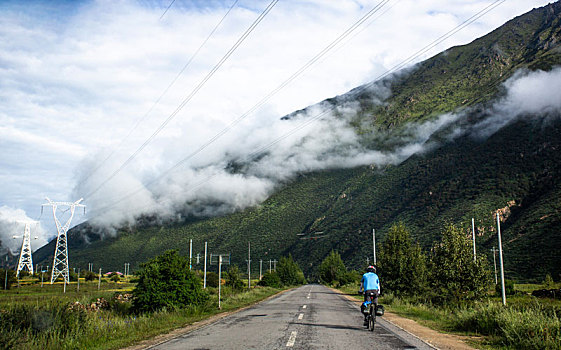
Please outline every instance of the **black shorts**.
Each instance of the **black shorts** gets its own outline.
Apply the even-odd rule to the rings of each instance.
[[[375,289],[377,290],[368,290],[364,291],[364,301],[371,301],[377,304],[378,302],[379,290]],[[371,294],[374,294],[374,297],[372,298],[371,299]]]

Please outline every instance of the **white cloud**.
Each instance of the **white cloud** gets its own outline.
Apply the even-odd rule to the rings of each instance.
[[[552,117],[557,118],[561,113],[561,67],[557,67],[551,71],[547,72],[539,70],[534,72],[523,70],[519,71],[512,77],[505,82],[504,86],[506,90],[506,95],[493,105],[488,112],[490,116],[481,121],[474,126],[471,126],[464,130],[457,130],[455,134],[461,134],[468,132],[474,136],[483,138],[487,138],[499,130],[515,121],[523,118],[530,119],[540,118],[540,119]]]

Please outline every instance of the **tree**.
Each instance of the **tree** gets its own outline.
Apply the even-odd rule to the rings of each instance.
[[[293,259],[289,253],[288,257],[281,257],[277,267],[276,271],[281,281],[285,285],[296,285],[305,284],[306,280],[302,271],[298,265]]]
[[[474,261],[471,241],[463,231],[450,223],[445,228],[442,233],[442,241],[434,246],[430,262],[431,272],[431,286],[433,293],[433,299],[437,302],[449,302],[458,303],[463,300],[467,300],[480,298],[486,294],[491,280],[489,271],[486,259],[481,256]]]
[[[200,305],[208,299],[207,293],[202,289],[202,285],[200,280],[193,271],[189,270],[189,264],[188,259],[179,255],[178,250],[170,250],[146,263],[141,264],[138,274],[138,282],[133,292],[134,297],[133,304],[134,308],[142,312],[159,310],[165,307],[180,308],[189,305]]]
[[[320,280],[325,283],[330,284],[337,284],[346,278],[347,270],[343,262],[339,253],[332,250],[330,254],[323,260],[319,267],[318,271]]]
[[[239,269],[236,265],[231,265],[233,266],[230,266],[225,275],[225,284],[226,286],[230,286],[233,290],[238,291],[242,290],[244,286],[244,284],[241,278],[240,274]]]
[[[406,295],[411,296],[423,294],[426,289],[427,279],[427,274],[426,259],[421,250],[418,244],[413,245],[410,238],[410,234],[403,222],[399,222],[391,227],[385,240],[381,247],[378,264],[380,277],[383,289],[391,291],[398,295]]]

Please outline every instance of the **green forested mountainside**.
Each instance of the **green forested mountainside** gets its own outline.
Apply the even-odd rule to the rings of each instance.
[[[414,121],[424,120],[448,112],[490,100],[499,90],[500,84],[510,77],[518,70],[522,68],[547,70],[561,61],[561,51],[557,48],[561,37],[561,18],[559,14],[561,5],[557,2],[513,19],[491,33],[468,44],[451,48],[418,65],[413,74],[398,74],[391,82],[391,94],[384,104],[375,104],[371,88],[357,94],[352,91],[348,94],[327,101],[337,104],[348,98],[359,100],[363,112],[359,114],[357,124],[368,131],[372,128],[390,128]],[[363,120],[370,119],[370,128]],[[363,90],[358,87],[355,91]]]
[[[134,227],[120,230],[116,237],[100,240],[86,223],[70,230],[70,265],[85,268],[90,261],[106,270],[121,269],[126,261],[133,267],[167,249],[177,248],[187,255],[189,239],[193,239],[195,255],[204,251],[204,241],[209,241],[209,253],[232,253],[233,263],[246,267],[247,245],[251,240],[253,273],[259,273],[259,259],[264,259],[263,269],[268,268],[268,261],[291,253],[307,273],[312,273],[330,250],[337,249],[349,267],[361,268],[371,254],[371,230],[375,227],[378,240],[383,241],[385,233],[392,223],[402,220],[410,229],[414,238],[427,250],[433,243],[446,222],[461,223],[467,230],[472,216],[476,218],[478,251],[491,257],[490,249],[497,245],[494,212],[502,207],[504,253],[507,276],[521,280],[542,280],[547,272],[559,280],[561,272],[561,185],[561,116],[553,115],[546,119],[535,116],[527,116],[503,128],[486,140],[465,136],[453,140],[439,139],[439,147],[409,158],[401,164],[382,168],[368,166],[303,174],[281,187],[261,205],[222,217],[193,219],[187,222],[164,225],[150,224],[146,220]],[[464,46],[452,48],[420,64],[410,72],[384,82],[392,91],[383,104],[373,104],[375,91],[369,88],[359,94],[352,92],[323,102],[337,104],[357,98],[362,108],[356,119],[357,131],[367,133],[374,129],[387,129],[395,134],[406,122],[426,120],[445,112],[464,110],[467,120],[478,121],[485,107],[470,109],[464,107],[484,104],[501,93],[499,84],[513,75],[520,68],[549,70],[556,65],[561,65],[560,34],[561,3],[557,2],[516,18],[484,37]],[[52,262],[55,241],[34,253],[35,262]]]

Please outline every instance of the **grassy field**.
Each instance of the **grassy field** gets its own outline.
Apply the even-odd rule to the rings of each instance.
[[[100,291],[97,281],[86,282],[81,279],[79,292],[77,283],[68,284],[64,294],[62,284],[51,285],[46,283],[41,287],[40,283],[25,283],[31,280],[23,280],[19,287],[15,286],[10,290],[0,292],[0,348],[13,349],[118,349],[209,317],[218,313],[237,309],[264,299],[279,292],[279,289],[260,287],[254,288],[250,291],[234,292],[226,286],[222,288],[222,309],[218,311],[218,300],[217,289],[207,288],[211,298],[205,305],[180,309],[164,310],[150,314],[136,314],[131,311],[131,303],[115,296],[125,295],[133,289],[134,284],[129,281],[116,282],[102,281]],[[91,303],[96,304],[96,309],[91,309]]]
[[[439,307],[407,298],[400,298],[388,293],[380,298],[380,303],[384,305],[386,310],[407,318],[413,319],[423,325],[442,332],[473,336],[482,340],[472,343],[474,347],[485,349],[561,349],[561,300],[533,297],[527,293],[532,290],[544,288],[542,284],[516,284],[517,293],[512,296],[507,296],[507,307],[503,306],[500,296],[490,295],[488,299],[468,305],[449,307]],[[357,295],[357,286],[349,285],[339,289],[345,293]],[[560,288],[561,284],[557,283],[555,288]]]

